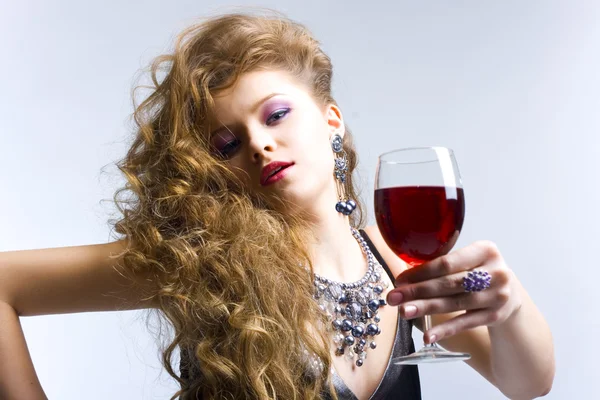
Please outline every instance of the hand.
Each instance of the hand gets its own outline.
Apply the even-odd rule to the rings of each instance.
[[[407,269],[396,277],[396,287],[387,294],[387,302],[391,305],[399,305],[401,316],[406,319],[418,318],[426,315],[448,313],[465,310],[466,312],[433,327],[425,333],[424,339],[427,344],[479,326],[493,326],[502,324],[520,309],[522,302],[520,291],[520,285],[513,272],[506,264],[496,245],[489,241],[478,241],[468,246],[426,263],[416,268]],[[479,292],[465,292],[462,284],[467,272],[475,268],[488,272],[491,276],[490,287]]]

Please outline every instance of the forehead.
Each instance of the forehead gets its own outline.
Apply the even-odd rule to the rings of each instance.
[[[215,104],[214,114],[212,117],[218,120],[228,119],[232,114],[241,115],[251,112],[258,101],[273,93],[277,93],[290,96],[299,100],[310,100],[311,98],[306,87],[299,82],[290,74],[284,71],[268,70],[260,70],[246,73],[241,76],[234,86],[226,90],[216,93],[213,97]]]

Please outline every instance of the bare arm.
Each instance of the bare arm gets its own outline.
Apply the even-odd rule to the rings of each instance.
[[[113,268],[119,260],[110,256],[121,253],[127,241],[119,241],[106,244],[88,245],[46,249],[0,252],[0,399],[46,399],[33,365],[19,320],[19,316],[27,316],[96,311],[112,311],[155,307],[152,303],[142,300],[143,289],[150,287],[151,282],[145,277],[140,277],[134,286]]]
[[[42,400],[47,399],[41,386],[33,365],[31,359],[17,313],[11,306],[3,302],[0,302],[0,398],[7,400],[27,399],[36,400]]]
[[[81,312],[126,310],[152,307],[155,305],[142,301],[142,289],[149,287],[151,283],[146,277],[140,277],[134,286],[113,268],[119,260],[111,257],[121,252],[128,242],[122,241],[100,244],[43,249],[0,252],[0,300],[12,305],[20,316],[27,316]]]

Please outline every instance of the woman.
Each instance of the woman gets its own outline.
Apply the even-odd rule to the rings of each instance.
[[[229,15],[212,18],[186,29],[177,39],[175,52],[157,58],[151,67],[155,91],[134,110],[139,129],[131,148],[119,165],[129,183],[114,196],[124,216],[114,226],[123,239],[109,244],[0,254],[3,278],[0,282],[0,355],[19,362],[20,369],[0,367],[0,393],[17,398],[44,398],[18,325],[18,316],[67,312],[146,308],[158,309],[173,327],[176,335],[163,354],[165,368],[183,387],[172,398],[329,398],[352,399],[421,398],[417,367],[394,366],[389,357],[412,353],[411,323],[426,314],[434,314],[434,327],[423,335],[426,342],[436,341],[449,349],[471,353],[469,364],[510,398],[528,399],[548,394],[554,377],[554,358],[549,327],[492,242],[479,241],[412,271],[388,248],[376,226],[364,227],[363,210],[351,176],[357,162],[351,134],[331,93],[332,65],[306,28],[281,16]],[[463,277],[476,267],[491,279],[479,293],[464,292]],[[342,309],[343,299],[358,299],[359,292],[368,294],[363,307]],[[170,360],[177,347],[181,350],[180,377]],[[358,282],[356,287],[339,289],[349,282]],[[165,65],[167,75],[161,80],[157,77]]]

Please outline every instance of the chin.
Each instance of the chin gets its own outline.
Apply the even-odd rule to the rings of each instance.
[[[300,212],[317,213],[321,212],[325,197],[330,197],[331,209],[335,211],[335,204],[337,200],[335,193],[335,189],[324,183],[312,181],[312,182],[303,181],[304,185],[299,182],[290,182],[279,190],[274,190],[273,193],[283,200],[283,205],[275,199],[272,203],[275,208],[287,214]],[[325,194],[333,190],[331,196]]]

